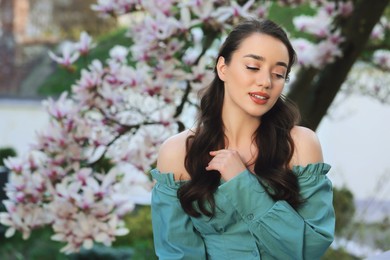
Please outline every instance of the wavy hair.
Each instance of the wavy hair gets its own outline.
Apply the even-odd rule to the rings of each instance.
[[[215,206],[214,194],[220,184],[221,174],[217,171],[206,171],[205,168],[212,159],[208,151],[223,149],[225,145],[224,125],[222,119],[222,111],[224,96],[224,82],[220,80],[214,67],[215,77],[209,86],[201,92],[200,107],[194,135],[188,137],[186,144],[187,151],[185,159],[185,167],[192,179],[184,184],[178,189],[178,197],[184,211],[191,216],[198,217],[202,214],[211,217],[215,214]],[[272,108],[262,116],[261,123],[254,135],[253,140],[257,145],[259,152],[255,161],[254,173],[258,176],[258,180],[265,186],[268,193],[274,200],[285,200],[295,208],[302,202],[299,195],[299,189],[297,178],[292,172],[288,165],[292,157],[294,149],[294,144],[290,134],[291,129],[297,124],[300,118],[298,110],[295,105],[284,97],[280,97]],[[296,54],[286,34],[282,28],[270,20],[262,20],[250,19],[242,22],[232,30],[221,47],[218,57],[223,56],[227,65],[231,62],[232,55],[239,47],[242,41],[254,33],[266,34],[280,40],[287,48],[289,56],[289,62],[287,70],[287,77],[296,59]]]

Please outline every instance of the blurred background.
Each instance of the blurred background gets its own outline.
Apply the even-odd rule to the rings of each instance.
[[[129,45],[130,41],[126,34],[129,18],[125,15],[107,18],[102,16],[91,10],[91,5],[97,2],[93,0],[0,0],[0,165],[4,165],[1,161],[9,156],[21,156],[27,153],[36,138],[36,133],[48,125],[49,116],[42,105],[42,101],[49,97],[58,98],[63,91],[68,90],[80,76],[80,69],[87,66],[94,59],[106,60],[110,49],[116,45]],[[376,95],[368,92],[363,88],[351,88],[350,83],[341,88],[316,130],[322,144],[325,161],[333,166],[328,176],[335,186],[335,205],[337,217],[337,238],[324,259],[363,259],[390,250],[390,159],[388,150],[390,146],[390,106],[387,94]],[[6,227],[0,225],[0,259],[154,259],[150,218],[150,210],[148,206],[140,206],[126,217],[126,224],[130,227],[131,233],[116,240],[111,248],[97,245],[91,250],[83,250],[77,254],[65,255],[58,252],[62,246],[50,239],[52,232],[49,227],[42,228],[33,232],[32,237],[24,241],[19,233],[10,238],[4,238]],[[82,31],[87,31],[97,43],[97,47],[91,51],[90,56],[81,58],[75,63],[77,69],[71,72],[62,68],[50,59],[48,51],[57,52],[67,41],[76,41]],[[291,28],[292,17],[313,12],[310,7],[304,5],[297,7],[273,7],[270,17]],[[0,172],[1,188],[0,193],[1,199],[5,199],[4,187],[8,170],[4,166]],[[390,50],[390,36],[388,27],[380,47]],[[374,73],[370,74],[381,84],[390,83],[389,79],[383,78],[386,74]],[[359,54],[359,61],[366,61],[372,49],[368,48]],[[382,14],[389,22],[390,18],[390,9],[388,5]],[[381,86],[389,93],[390,85]]]

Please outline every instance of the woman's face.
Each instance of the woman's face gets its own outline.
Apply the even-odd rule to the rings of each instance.
[[[274,105],[278,99],[284,87],[289,59],[287,47],[279,40],[266,34],[254,33],[242,41],[238,49],[233,54],[228,65],[224,58],[220,57],[217,63],[217,69],[219,78],[224,82],[225,91],[223,109],[228,109],[231,113],[232,109],[251,115],[249,116],[260,117],[270,110]]]

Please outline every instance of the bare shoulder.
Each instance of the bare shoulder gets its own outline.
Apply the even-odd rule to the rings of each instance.
[[[189,175],[185,169],[184,163],[186,152],[186,141],[189,136],[194,133],[190,130],[186,130],[173,136],[164,141],[164,142],[160,147],[158,155],[157,163],[157,167],[161,173],[173,173],[176,180],[186,180],[190,178]]]
[[[319,140],[315,132],[308,128],[300,126],[294,126],[291,131],[291,136],[294,142],[295,147],[293,157],[290,163],[290,166],[297,165],[305,166],[311,163],[323,162],[323,157],[321,145]]]

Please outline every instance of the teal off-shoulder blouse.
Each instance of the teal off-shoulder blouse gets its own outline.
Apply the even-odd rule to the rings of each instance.
[[[305,166],[294,166],[293,171],[298,177],[301,196],[306,202],[295,211],[286,201],[275,201],[268,195],[256,176],[246,170],[227,182],[222,182],[215,194],[215,199],[217,207],[215,216],[211,218],[204,216],[197,218],[191,217],[184,212],[177,197],[177,191],[180,186],[180,181],[175,181],[172,173],[160,173],[157,168],[151,171],[152,176],[157,181],[152,192],[152,219],[155,249],[159,259],[197,259],[264,259],[306,259],[311,260],[320,259],[332,242],[334,235],[335,217],[332,202],[333,195],[331,181],[325,176],[331,166],[322,162]]]

